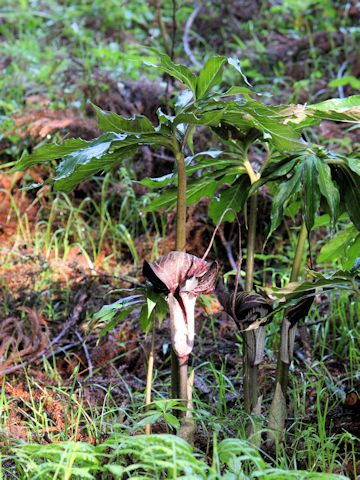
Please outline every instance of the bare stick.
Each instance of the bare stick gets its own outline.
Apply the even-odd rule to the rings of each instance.
[[[196,67],[201,68],[202,64],[196,59],[190,47],[190,31],[193,23],[200,12],[202,8],[202,5],[198,4],[193,11],[187,20],[184,29],[183,40],[184,50],[190,60]]]

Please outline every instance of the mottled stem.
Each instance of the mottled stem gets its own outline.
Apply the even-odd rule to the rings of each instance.
[[[187,180],[184,156],[183,152],[179,150],[177,145],[175,152],[178,176],[177,197],[176,226],[176,232],[175,251],[186,251],[186,192]],[[181,398],[180,381],[180,370],[179,361],[173,349],[171,349],[171,370],[172,392],[172,396],[175,400]],[[182,398],[186,399],[186,396]]]
[[[177,197],[176,227],[176,238],[175,247],[176,251],[186,251],[186,191],[187,181],[184,154],[180,151],[176,153],[176,159],[178,176]]]
[[[243,357],[244,365],[244,409],[247,414],[251,414],[257,402],[259,393],[258,384],[258,367],[254,365],[249,357],[250,351],[249,352],[250,338],[253,332],[244,332],[243,336],[244,340],[244,353]],[[257,212],[257,193],[254,193],[251,197],[250,202],[249,223],[247,249],[246,273],[245,282],[245,292],[251,292],[253,288],[254,263],[256,232]]]
[[[281,331],[280,350],[278,355],[276,371],[275,394],[270,408],[269,419],[269,426],[270,432],[268,436],[268,440],[271,444],[281,440],[285,426],[287,411],[286,399],[289,377],[289,370],[293,352],[296,329],[296,325],[291,327],[285,311]],[[290,282],[296,282],[300,274],[305,244],[307,237],[307,227],[303,221],[299,234],[291,273]]]

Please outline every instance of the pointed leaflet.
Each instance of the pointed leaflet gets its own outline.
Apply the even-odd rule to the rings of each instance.
[[[315,155],[311,154],[304,156],[303,169],[304,200],[304,210],[305,222],[308,232],[310,232],[314,224],[316,211],[318,211],[320,199],[319,188],[317,181],[317,177],[316,162],[317,159]]]
[[[251,188],[249,193],[250,195],[257,190],[263,185],[268,182],[281,178],[283,179],[295,166],[299,161],[301,157],[286,156],[285,158],[277,159],[270,159],[269,164],[265,168],[259,180],[252,184]]]
[[[358,233],[353,225],[349,224],[347,228],[339,233],[328,241],[322,248],[318,256],[318,262],[334,262],[347,256],[347,251],[350,246],[354,241]]]
[[[338,182],[340,189],[341,198],[345,200],[345,204],[347,212],[351,220],[359,231],[360,229],[360,197],[359,193],[360,189],[360,176],[354,174],[347,166],[336,169],[337,184]]]
[[[220,56],[216,56],[208,59],[201,71],[200,71],[196,86],[196,98],[199,99],[203,98],[211,89],[215,85],[219,84],[221,82],[222,78],[223,67],[228,58]]]
[[[229,208],[233,209],[236,213],[242,210],[248,195],[250,185],[250,181],[248,175],[243,175],[236,183],[229,188],[221,192],[219,199],[214,198],[210,201],[208,212],[211,219],[213,220],[214,224],[218,223],[224,211]],[[233,211],[229,211],[223,216],[223,221],[231,222],[235,220],[235,215]]]
[[[116,166],[123,160],[132,157],[138,148],[137,144],[129,145],[122,148],[116,149],[112,152],[108,152],[114,143],[112,141],[96,143],[86,149],[74,152],[63,159],[61,163],[57,166],[53,180],[55,189],[67,192],[72,191],[79,182],[89,179],[95,174],[102,171],[109,171]]]
[[[173,124],[178,125],[184,123],[192,125],[207,126],[218,126],[222,119],[223,115],[223,108],[217,110],[215,109],[208,111],[196,110],[191,112],[181,113],[175,116]]]
[[[360,123],[360,95],[358,95],[340,99],[341,98],[332,99],[316,104],[304,106],[305,105],[292,105],[284,107],[279,107],[279,111],[284,117],[286,123],[296,124],[297,127],[303,128],[310,125],[319,124],[321,120],[329,120],[356,123]]]
[[[95,105],[92,105],[96,112],[98,119],[99,129],[106,131],[110,131],[120,133],[128,133],[132,134],[145,133],[151,133],[155,132],[155,128],[147,117],[141,115],[135,116],[132,118],[126,118],[113,112],[108,112],[101,109]]]
[[[269,238],[272,233],[279,225],[282,219],[285,206],[290,196],[300,190],[301,186],[302,165],[300,163],[295,169],[292,177],[288,180],[281,183],[276,194],[274,195],[272,205],[271,221],[271,225],[268,237]]]
[[[228,102],[228,106],[225,111],[223,117],[223,121],[228,124],[232,125],[244,131],[254,128],[263,133],[263,138],[280,150],[289,151],[296,151],[304,148],[304,143],[300,141],[300,134],[293,129],[290,125],[286,125],[282,123],[282,118],[274,107],[270,107],[253,100],[244,104],[238,101]]]
[[[157,65],[151,63],[149,64],[157,68],[158,68],[181,81],[182,83],[186,84],[195,95],[196,89],[197,77],[193,74],[189,68],[183,65],[178,64],[174,64],[169,56],[165,54],[160,53],[154,49],[150,49],[159,56],[161,64]]]
[[[241,68],[241,64],[239,59],[234,57],[229,57],[228,60],[229,65],[233,66],[240,74],[242,77],[244,81],[248,86],[252,87],[252,86],[248,81]]]
[[[354,123],[360,123],[360,95],[355,95],[350,97],[342,98],[336,98],[324,101],[317,104],[307,105],[306,109],[310,110],[315,110],[317,117],[323,119],[331,119],[337,121],[342,121]]]
[[[106,333],[114,328],[118,323],[124,319],[129,315],[131,311],[140,306],[145,302],[143,294],[135,294],[118,300],[110,305],[104,305],[94,316],[94,320],[96,320],[96,323],[105,322],[106,324],[101,331],[99,335],[101,339]]]
[[[103,135],[94,141],[87,144],[87,147],[76,151],[64,157],[61,163],[57,166],[53,180],[56,189],[69,192],[80,182],[90,178],[96,173],[104,171],[109,171],[120,164],[124,159],[131,158],[136,152],[139,146],[153,144],[161,145],[170,147],[170,139],[155,132],[132,135],[109,133]]]
[[[360,158],[348,158],[347,161],[348,164],[350,169],[359,176],[360,176]]]
[[[350,246],[346,252],[346,259],[343,263],[343,268],[349,270],[354,268],[355,270],[357,269],[356,264],[356,262],[360,260],[360,234],[358,234],[355,239],[351,246]]]
[[[92,143],[81,139],[71,139],[66,141],[60,145],[55,144],[49,145],[45,145],[41,147],[35,149],[31,155],[27,154],[21,157],[15,166],[14,170],[23,170],[31,167],[35,165],[40,163],[44,163],[48,162],[52,160],[58,159],[75,151],[84,148],[88,146]]]
[[[209,175],[189,182],[187,188],[186,201],[187,205],[191,205],[203,197],[211,197],[215,193],[218,183],[214,177]],[[156,211],[161,208],[165,208],[167,210],[175,207],[177,199],[177,189],[172,189],[162,193],[157,197],[146,207],[145,211],[148,212]]]
[[[329,206],[332,220],[332,224],[334,225],[336,221],[338,216],[340,197],[339,191],[335,183],[333,182],[331,174],[331,170],[329,166],[322,159],[316,158],[315,162],[318,175],[318,179],[317,179],[321,194],[325,197]]]

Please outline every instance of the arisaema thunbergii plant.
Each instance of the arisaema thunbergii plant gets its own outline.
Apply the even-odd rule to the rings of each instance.
[[[162,192],[148,206],[149,211],[176,208],[176,231],[175,252],[186,252],[186,206],[205,197],[213,198],[208,211],[215,223],[228,208],[241,212],[249,202],[245,289],[246,294],[253,294],[255,242],[257,230],[258,190],[264,183],[274,186],[273,207],[270,234],[278,227],[284,216],[284,205],[297,195],[302,197],[302,213],[303,221],[294,258],[291,280],[296,280],[299,276],[305,243],[321,204],[325,204],[334,222],[344,208],[355,226],[359,229],[359,162],[355,159],[344,158],[306,142],[301,138],[303,130],[325,119],[356,122],[360,120],[360,97],[354,97],[326,102],[317,105],[276,107],[262,103],[261,98],[247,86],[234,86],[225,90],[220,88],[224,67],[229,65],[235,68],[243,81],[239,60],[218,56],[209,58],[197,76],[187,66],[174,64],[167,55],[158,54],[159,62],[155,67],[176,79],[181,84],[172,114],[164,114],[159,108],[156,126],[145,116],[125,118],[112,112],[105,112],[95,107],[100,127],[104,132],[100,137],[89,142],[79,139],[66,140],[62,145],[46,145],[34,150],[33,155],[24,155],[15,167],[19,170],[29,168],[36,164],[61,159],[51,179],[46,180],[57,190],[72,191],[79,182],[118,168],[125,159],[130,159],[142,145],[165,149],[175,157],[175,170],[161,179],[143,179],[144,185]],[[216,149],[204,152],[194,152],[193,137],[197,126],[208,126],[217,137]],[[249,158],[249,153],[255,144],[266,153],[263,164],[255,169]],[[250,341],[245,337],[252,332],[244,332],[245,359],[252,358],[245,353]],[[224,218],[228,221],[234,220],[233,210],[228,210]],[[247,402],[248,414],[252,411],[254,402]],[[291,353],[291,344],[280,351]],[[286,338],[292,338],[289,326]],[[174,354],[174,361],[178,368],[178,357]],[[287,375],[285,367],[281,376]],[[282,391],[283,401],[287,395]],[[255,398],[250,393],[246,398]]]

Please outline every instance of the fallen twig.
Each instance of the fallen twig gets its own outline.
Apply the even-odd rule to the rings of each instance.
[[[190,31],[193,23],[200,12],[203,6],[200,4],[198,4],[193,11],[187,20],[184,29],[183,40],[184,50],[190,60],[196,67],[201,68],[202,64],[196,59],[190,47]]]

